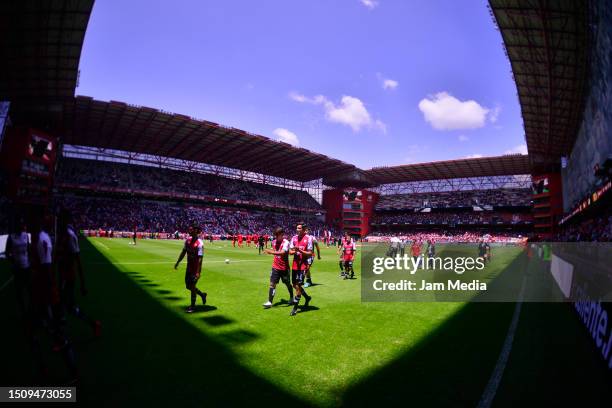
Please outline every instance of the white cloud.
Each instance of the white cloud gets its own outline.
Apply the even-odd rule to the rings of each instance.
[[[385,90],[395,90],[399,85],[399,81],[388,78],[385,78],[379,71],[376,75],[381,84],[382,88]]]
[[[326,112],[326,116],[330,121],[347,125],[351,127],[355,132],[359,131],[362,127],[371,125],[372,121],[371,117],[364,104],[360,99],[350,96],[343,96],[339,105],[336,105],[329,101],[323,101]]]
[[[471,129],[480,128],[485,126],[487,116],[490,111],[488,108],[482,106],[473,100],[461,101],[446,92],[440,92],[436,94],[423,99],[419,102],[418,107],[424,115],[425,120],[430,123],[433,128],[439,130]]]
[[[298,136],[294,133],[284,128],[278,128],[273,131],[273,134],[277,136],[277,140],[279,140],[283,142],[288,143],[295,146],[299,146],[299,141]]]
[[[489,116],[489,121],[492,123],[496,123],[500,113],[501,109],[502,108],[498,105],[490,111]]]
[[[290,92],[289,95],[290,99],[291,99],[297,102],[304,103],[302,102],[307,102],[307,100],[306,96],[303,95],[295,92]]]
[[[374,0],[360,0],[360,3],[369,9],[372,10],[378,6],[379,4],[379,2]]]
[[[459,134],[458,139],[460,142],[464,142],[469,141],[469,137],[468,137],[465,135],[460,135]]]
[[[526,144],[522,144],[516,146],[511,149],[507,150],[504,154],[519,154],[524,155],[528,154],[527,147],[527,145]]]
[[[472,159],[485,157],[481,154],[472,154],[465,157],[467,159]]]
[[[323,95],[317,95],[311,98],[294,92],[289,94],[291,99],[297,102],[314,104],[323,106],[326,119],[331,122],[338,123],[349,126],[353,131],[357,132],[365,127],[374,128],[386,133],[386,125],[379,119],[374,120],[366,108],[363,102],[358,98],[344,95],[341,99],[340,103],[336,104]]]
[[[374,127],[382,131],[382,133],[386,134],[387,130],[386,124],[381,121],[382,120],[376,119],[374,123]]]
[[[397,88],[399,84],[399,82],[395,80],[389,79],[384,79],[383,82],[383,89],[388,90],[393,90]]]

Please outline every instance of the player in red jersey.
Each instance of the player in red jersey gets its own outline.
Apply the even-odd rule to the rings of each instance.
[[[296,316],[301,296],[303,295],[305,299],[304,307],[307,307],[312,297],[308,295],[303,287],[304,280],[306,271],[308,267],[308,258],[313,255],[313,250],[312,239],[305,233],[306,226],[303,222],[299,222],[296,226],[297,235],[293,236],[290,242],[290,249],[289,254],[293,255],[292,272],[292,281],[296,295],[294,299],[294,306],[289,316]]]
[[[272,248],[263,250],[267,254],[274,255],[270,277],[269,294],[267,302],[263,304],[263,308],[271,308],[275,292],[276,286],[280,279],[286,286],[289,293],[290,304],[293,304],[293,289],[290,282],[289,273],[289,263],[288,259],[289,251],[289,241],[284,238],[284,230],[280,227],[274,230],[274,232],[276,239],[272,241]]]
[[[238,236],[238,247],[241,248],[242,246],[243,239],[243,235],[239,233]]]
[[[356,246],[349,233],[345,231],[345,237],[342,243],[341,249],[341,253],[343,260],[345,273],[344,274],[344,279],[348,279],[350,274],[351,280],[354,276],[353,264],[356,250]]]
[[[251,239],[252,238],[251,234],[247,234],[246,237],[247,248],[248,247],[250,247]]]
[[[201,271],[204,251],[203,242],[198,236],[201,232],[201,228],[197,226],[192,226],[189,230],[190,237],[185,241],[184,247],[173,269],[177,269],[184,256],[187,255],[187,264],[185,276],[185,288],[191,292],[191,304],[186,310],[187,313],[191,313],[195,311],[195,306],[197,295],[201,297],[203,305],[205,305],[207,300],[207,293],[200,291],[196,286],[201,275]]]
[[[419,257],[421,253],[421,242],[417,239],[415,239],[412,244],[411,247],[411,255],[412,255],[415,262],[418,262]]]
[[[270,238],[267,233],[266,235],[265,233],[264,238],[265,244],[265,248],[267,248],[268,242],[270,239]]]

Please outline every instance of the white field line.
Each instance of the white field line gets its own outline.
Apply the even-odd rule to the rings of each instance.
[[[501,351],[496,364],[486,387],[476,408],[487,408],[491,407],[493,401],[502,378],[511,352],[514,338],[520,316],[521,308],[523,302],[526,283],[526,279],[524,276],[518,298],[510,325]]]
[[[13,281],[14,277],[12,275],[0,288],[0,293],[3,290]]]
[[[99,241],[94,241],[94,243],[103,247],[104,249],[109,250],[111,249],[106,245],[103,243]]]
[[[125,265],[142,265],[163,264],[175,264],[176,261],[161,261],[139,262],[122,262],[120,261],[112,262],[91,262],[86,264],[91,265],[102,264]],[[230,260],[230,266],[232,263],[255,262],[271,262],[271,260]],[[208,261],[204,259],[203,265],[214,263],[225,263],[225,260],[218,260]]]

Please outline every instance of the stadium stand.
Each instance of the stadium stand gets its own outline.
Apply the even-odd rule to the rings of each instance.
[[[375,232],[367,237],[367,242],[388,242],[393,238],[397,238],[404,242],[419,242],[424,243],[428,241],[432,241],[436,243],[477,243],[483,239],[483,234],[479,232],[459,230],[454,231],[424,232],[417,232],[398,234],[390,234],[382,232]],[[495,243],[503,243],[518,242],[525,239],[521,234],[500,232],[486,235],[488,242]]]
[[[481,213],[477,212],[463,213],[457,213],[441,212],[439,213],[412,213],[390,214],[381,214],[374,217],[373,225],[388,224],[393,224],[414,225],[418,224],[431,225],[448,225],[475,224],[479,225],[486,224],[502,224],[507,225],[530,224],[532,220],[531,214],[508,213]]]
[[[531,195],[531,190],[514,188],[515,189],[475,190],[426,193],[403,194],[389,195],[383,195],[377,204],[376,210],[408,209],[419,208],[449,208],[482,206],[505,207],[526,207],[530,205]]]
[[[207,174],[113,162],[66,158],[61,161],[57,177],[58,187],[68,190],[79,190],[94,191],[98,189],[103,192],[114,191],[135,193],[141,196],[168,197],[187,194],[211,201],[218,199],[231,200],[261,206],[318,210],[322,208],[311,195],[304,191],[285,188]]]
[[[183,202],[151,201],[152,200],[90,197],[71,195],[65,195],[58,198],[56,202],[58,207],[70,210],[75,216],[75,223],[81,230],[132,231],[135,226],[139,232],[172,233],[176,231],[184,232],[193,224],[201,225],[204,233],[224,238],[232,234],[271,234],[274,227],[281,226],[292,232],[296,222],[301,220],[307,222],[316,233],[322,232],[324,225],[313,216],[296,215],[261,211],[232,209],[219,207],[209,207],[187,204]]]

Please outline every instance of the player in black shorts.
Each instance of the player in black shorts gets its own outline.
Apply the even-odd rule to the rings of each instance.
[[[258,252],[260,256],[263,251],[264,253],[264,246],[265,242],[263,234],[258,237]]]
[[[289,304],[293,304],[293,289],[290,282],[289,275],[289,265],[288,261],[289,247],[289,241],[284,238],[284,230],[279,227],[274,231],[275,239],[272,243],[272,249],[263,249],[266,254],[274,255],[270,277],[270,281],[268,301],[263,304],[263,308],[270,308],[273,303],[273,299],[275,295],[276,286],[280,280],[287,287],[289,294]]]
[[[306,225],[302,222],[297,222],[296,229],[297,234],[293,236],[290,242],[290,249],[289,254],[293,255],[292,272],[292,282],[296,295],[294,299],[294,306],[289,316],[296,316],[302,295],[305,299],[304,307],[307,307],[311,300],[311,296],[308,295],[303,287],[305,275],[308,266],[307,263],[307,259],[313,255],[313,250],[312,239],[305,232]]]
[[[483,239],[479,241],[478,250],[478,256],[482,258],[484,258],[483,259],[485,263],[490,261],[490,247],[488,243]]]
[[[196,287],[197,283],[201,275],[204,250],[203,246],[203,242],[199,237],[202,229],[198,226],[194,225],[189,230],[190,237],[186,239],[184,246],[174,267],[176,270],[183,258],[187,255],[187,266],[185,276],[185,288],[190,291],[191,299],[190,305],[186,310],[187,313],[193,313],[195,310],[196,299],[198,295],[201,297],[203,306],[207,301],[207,293],[203,292]]]

